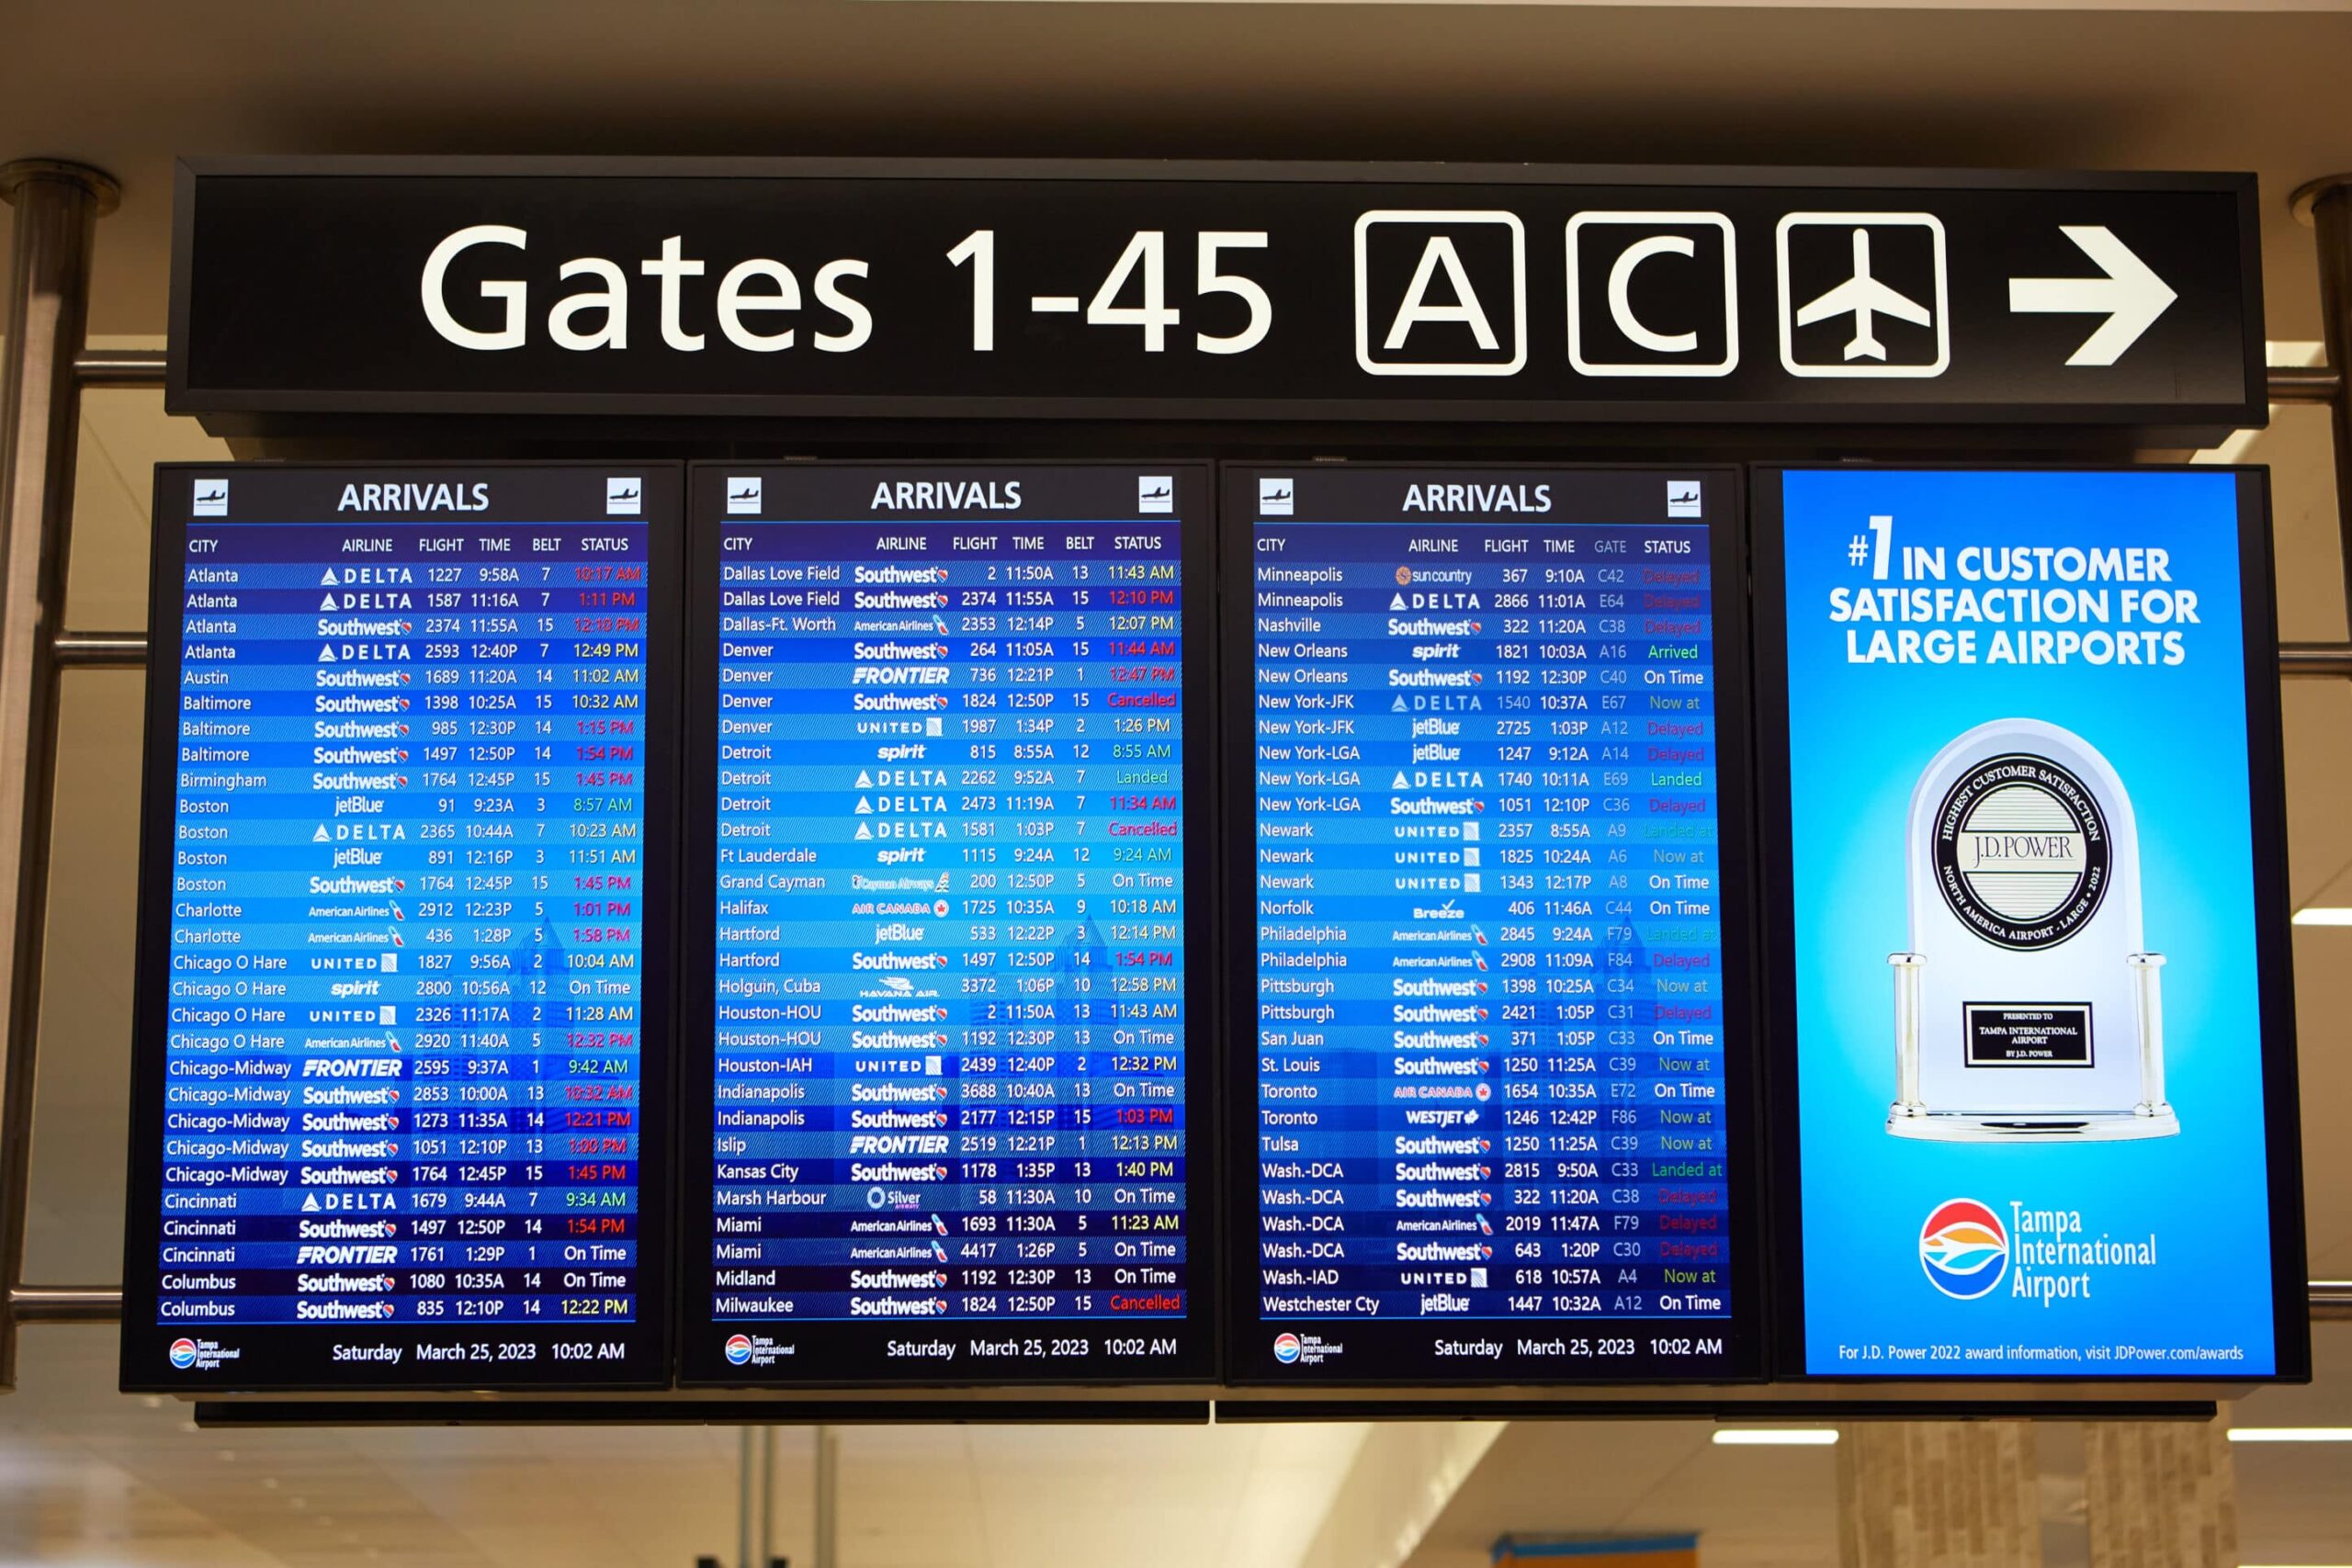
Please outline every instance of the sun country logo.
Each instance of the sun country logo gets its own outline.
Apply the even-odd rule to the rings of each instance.
[[[2002,1223],[1987,1206],[1970,1199],[1956,1199],[1942,1202],[1928,1217],[1919,1236],[1919,1258],[1928,1280],[1943,1294],[1960,1300],[1976,1299],[1992,1292],[2007,1273],[2010,1258],[2008,1235]]]

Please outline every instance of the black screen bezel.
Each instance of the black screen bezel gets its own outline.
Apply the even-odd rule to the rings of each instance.
[[[609,1390],[668,1387],[671,1361],[673,1072],[677,755],[684,464],[628,458],[615,464],[514,461],[158,464],[155,468],[151,552],[130,1130],[119,1385],[122,1392],[220,1395],[386,1388],[412,1392]],[[301,471],[333,481],[444,480],[537,470],[563,470],[601,479],[616,465],[643,475],[648,545],[647,693],[645,725],[637,1322],[628,1326],[624,1360],[556,1361],[548,1352],[552,1340],[582,1332],[547,1324],[527,1337],[540,1350],[530,1362],[492,1360],[496,1376],[455,1377],[448,1363],[332,1362],[326,1357],[332,1337],[351,1335],[352,1325],[264,1325],[238,1330],[261,1333],[221,1382],[173,1381],[166,1348],[200,1325],[157,1326],[164,1124],[169,997],[169,938],[186,543],[194,479]],[[414,1337],[419,1325],[370,1328],[370,1334]]]
[[[1792,845],[1787,832],[1759,835],[1764,964],[1761,974],[1770,1103],[1770,1169],[1775,1262],[1773,1365],[1775,1381],[1927,1385],[2026,1382],[2056,1385],[2307,1382],[2312,1367],[2287,853],[2282,701],[2277,670],[2276,591],[2267,467],[2179,464],[1886,463],[1838,465],[1892,473],[2228,473],[2235,479],[2256,955],[2256,991],[2264,1015],[2262,1063],[2276,1371],[2269,1372],[2068,1373],[2043,1378],[2016,1372],[1847,1373],[1812,1371],[1806,1366],[1800,1083],[1794,973],[1794,898]],[[1788,822],[1792,807],[1788,690],[1783,475],[1828,468],[1829,464],[1766,463],[1750,468],[1751,598],[1753,602],[1757,804],[1759,822]]]
[[[1762,1240],[1760,1017],[1754,1005],[1755,947],[1749,721],[1742,698],[1748,687],[1744,469],[1725,465],[1348,462],[1344,468],[1426,474],[1432,479],[1566,478],[1587,473],[1653,473],[1660,479],[1712,477],[1719,498],[1707,520],[1715,665],[1719,894],[1723,938],[1726,1152],[1733,1314],[1693,1332],[1721,1333],[1726,1345],[1723,1370],[1699,1373],[1668,1365],[1647,1348],[1573,1375],[1544,1370],[1478,1373],[1474,1365],[1403,1345],[1408,1335],[1427,1340],[1430,1321],[1292,1320],[1268,1325],[1258,1303],[1256,965],[1254,598],[1250,571],[1257,514],[1254,484],[1261,474],[1311,472],[1317,464],[1306,458],[1292,464],[1223,463],[1219,474],[1224,728],[1225,874],[1227,1088],[1222,1106],[1227,1130],[1227,1382],[1229,1386],[1302,1389],[1412,1388],[1441,1398],[1449,1389],[1648,1385],[1716,1385],[1760,1382],[1764,1376],[1767,1286]],[[1325,1371],[1275,1360],[1270,1336],[1281,1329],[1328,1334],[1350,1345],[1351,1360]],[[1531,1320],[1526,1330],[1552,1334],[1571,1327],[1594,1338],[1630,1337],[1638,1347],[1672,1319],[1545,1319]],[[1482,1319],[1463,1331],[1509,1335],[1513,1327]]]
[[[714,1119],[714,921],[703,914],[681,922],[682,1034],[690,1043],[679,1055],[677,1378],[679,1387],[830,1389],[1198,1386],[1213,1382],[1219,1365],[1216,1303],[1220,1297],[1218,1108],[1217,876],[1214,739],[1218,725],[1216,640],[1212,622],[1216,536],[1213,468],[1203,459],[1096,460],[846,459],[791,463],[698,461],[689,466],[687,714],[682,908],[707,912],[716,897],[717,671],[720,586],[718,570],[726,479],[756,475],[778,490],[808,472],[869,470],[879,478],[949,474],[1003,479],[1036,470],[1164,468],[1179,478],[1184,719],[1180,753],[1185,787],[1184,830],[1187,1187],[1185,1201],[1187,1257],[1193,1266],[1184,1318],[1139,1320],[1136,1334],[1180,1333],[1180,1350],[1147,1372],[1029,1371],[1003,1357],[978,1364],[962,1356],[944,1373],[929,1360],[893,1361],[885,1349],[890,1337],[944,1328],[1001,1336],[1019,1320],[812,1321],[792,1325],[797,1350],[785,1368],[755,1370],[729,1365],[721,1349],[724,1336],[708,1310],[716,1269],[708,1248],[715,1182],[706,1142]],[[1035,1319],[1037,1337],[1081,1333],[1100,1337],[1102,1320]],[[763,1325],[730,1322],[727,1333]]]

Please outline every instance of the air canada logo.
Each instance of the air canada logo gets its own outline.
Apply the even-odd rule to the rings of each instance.
[[[1954,1299],[1972,1300],[1991,1292],[2007,1274],[2010,1259],[2009,1241],[2003,1224],[1988,1207],[1973,1200],[1954,1199],[1939,1205],[1928,1216],[1920,1233],[1919,1251],[1923,1270],[1938,1291]]]
[[[174,1340],[169,1348],[169,1359],[172,1366],[180,1370],[187,1370],[194,1366],[198,1359],[198,1347],[192,1339],[183,1337]]]
[[[1957,779],[1937,812],[1933,850],[1939,890],[1956,917],[1985,942],[2015,952],[2052,948],[2074,936],[2097,914],[2110,882],[2110,840],[2106,821],[2088,787],[2071,772],[2047,758],[2016,752],[1980,761]]]

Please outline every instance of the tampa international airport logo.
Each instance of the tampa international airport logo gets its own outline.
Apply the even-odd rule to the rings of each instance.
[[[2082,930],[2098,910],[2111,879],[2109,828],[2088,787],[2071,772],[2045,757],[2013,752],[1977,762],[1955,782],[1938,810],[1932,849],[1939,888],[1955,918],[1983,940],[2013,952],[2057,947]]]
[[[195,1365],[198,1353],[197,1345],[192,1339],[183,1337],[174,1340],[169,1348],[170,1364],[175,1369],[187,1370]]]
[[[1294,1364],[1299,1360],[1302,1353],[1302,1346],[1299,1337],[1294,1333],[1285,1332],[1277,1336],[1273,1343],[1273,1351],[1276,1360],[1284,1365]]]
[[[752,1347],[751,1339],[745,1335],[739,1333],[729,1337],[725,1344],[725,1353],[728,1360],[732,1364],[740,1366],[748,1362],[752,1358]]]
[[[1974,1200],[1956,1199],[1940,1203],[1928,1216],[1919,1235],[1919,1258],[1928,1280],[1942,1294],[1960,1300],[1973,1300],[1991,1292],[2007,1274],[2010,1259],[2009,1237],[2002,1223],[1989,1208]]]

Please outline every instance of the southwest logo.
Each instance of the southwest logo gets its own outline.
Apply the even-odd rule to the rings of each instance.
[[[169,1359],[172,1366],[180,1370],[187,1370],[194,1366],[198,1358],[198,1347],[192,1339],[182,1337],[174,1341],[169,1348]]]
[[[1302,1351],[1301,1341],[1296,1334],[1286,1332],[1278,1336],[1273,1342],[1273,1351],[1277,1361],[1284,1365],[1295,1363],[1300,1358]]]
[[[1944,1295],[1962,1300],[1976,1299],[1993,1291],[2006,1275],[2010,1259],[2009,1242],[2001,1222],[1989,1208],[1973,1200],[1957,1199],[1940,1203],[1928,1217],[1919,1238],[1920,1260],[1929,1281]]]
[[[743,1334],[736,1334],[729,1337],[725,1345],[725,1354],[730,1364],[744,1365],[751,1358],[752,1348],[750,1338]]]

